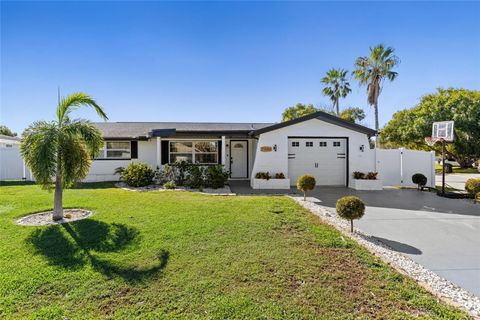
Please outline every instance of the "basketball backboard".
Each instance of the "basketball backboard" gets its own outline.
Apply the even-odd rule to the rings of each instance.
[[[454,121],[442,121],[440,122],[434,122],[432,126],[432,138],[435,139],[439,140],[441,139],[445,141],[453,141],[454,137]]]

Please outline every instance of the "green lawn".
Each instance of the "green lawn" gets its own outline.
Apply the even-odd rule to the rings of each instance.
[[[121,318],[164,319],[370,319],[374,318],[393,319],[466,319],[466,314],[442,304],[412,281],[397,273],[351,241],[285,197],[236,197],[208,196],[186,192],[158,192],[140,193],[111,188],[109,184],[99,184],[65,191],[65,206],[87,208],[94,211],[92,218],[69,224],[45,227],[24,227],[14,224],[14,219],[30,213],[51,209],[53,195],[33,185],[2,185],[0,189],[0,318],[64,319]]]
[[[462,168],[458,166],[454,166],[452,167],[453,173],[467,173],[476,174],[480,174],[480,173],[477,168],[472,167],[470,168]],[[435,165],[435,169],[437,173],[441,173],[442,171],[442,165],[441,165],[437,163]]]

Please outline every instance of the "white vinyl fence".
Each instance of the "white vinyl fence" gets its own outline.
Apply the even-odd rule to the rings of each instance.
[[[21,157],[19,148],[14,147],[12,148],[0,148],[0,180],[23,180],[21,179],[31,180],[31,176],[30,172],[27,167],[25,167],[23,160]]]
[[[427,177],[427,182],[426,186],[435,187],[435,151],[428,152],[424,151],[410,150],[401,148],[399,149],[377,149],[376,156],[376,169],[378,172],[379,179],[383,180],[383,186],[400,186],[405,187],[416,186],[412,181],[412,175],[416,173],[421,173]]]

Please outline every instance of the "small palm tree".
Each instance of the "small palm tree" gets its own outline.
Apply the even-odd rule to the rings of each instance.
[[[326,76],[320,81],[326,86],[323,89],[323,94],[327,96],[332,100],[334,109],[336,110],[337,116],[340,116],[340,112],[339,103],[340,98],[345,98],[351,91],[349,82],[347,80],[347,75],[348,71],[343,69],[332,69],[327,72]]]
[[[378,98],[381,92],[383,81],[386,79],[393,81],[398,76],[397,72],[391,70],[400,63],[399,59],[394,53],[394,49],[390,47],[385,47],[381,44],[373,48],[370,48],[370,55],[367,57],[360,57],[355,60],[355,69],[353,73],[354,77],[359,81],[361,85],[367,85],[368,103],[374,107],[375,117],[375,129],[379,131],[378,108]]]
[[[55,188],[53,220],[59,220],[63,218],[62,189],[84,178],[88,173],[92,159],[100,150],[103,146],[103,140],[100,131],[89,121],[80,119],[72,120],[68,117],[72,111],[82,106],[86,106],[94,108],[98,115],[105,120],[109,120],[103,109],[89,96],[83,93],[75,93],[62,99],[57,108],[57,119],[51,122],[39,121],[33,123],[23,132],[20,149],[26,164],[31,170],[36,181],[45,189]]]

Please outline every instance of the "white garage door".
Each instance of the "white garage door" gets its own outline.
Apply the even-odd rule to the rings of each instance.
[[[289,147],[289,176],[292,185],[295,185],[297,180],[301,175],[308,174],[313,175],[316,179],[317,185],[346,186],[346,163],[347,159],[346,150],[347,139],[343,138],[290,138],[288,139]]]

